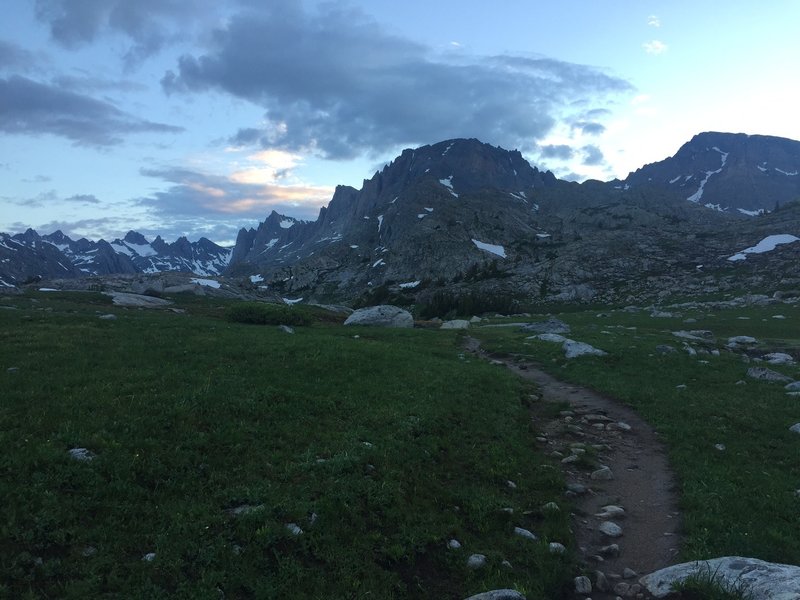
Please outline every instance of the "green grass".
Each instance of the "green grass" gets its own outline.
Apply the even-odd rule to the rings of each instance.
[[[215,299],[175,298],[185,313],[118,308],[100,294],[37,293],[0,299],[0,322],[0,503],[0,597],[31,598],[230,598],[462,598],[491,588],[516,588],[531,597],[560,598],[575,571],[569,558],[549,554],[548,540],[571,545],[567,510],[543,513],[540,506],[550,501],[562,502],[562,477],[536,449],[524,400],[529,390],[507,371],[461,356],[459,336],[449,332],[344,328],[318,317],[291,336],[275,327],[231,323],[223,318],[231,303]],[[475,572],[465,567],[471,553],[486,554],[490,565]],[[97,456],[88,463],[69,458],[68,449],[84,446]],[[540,543],[512,535],[515,525],[535,531]],[[235,517],[227,511],[245,504],[260,509]],[[451,537],[464,544],[460,550],[446,549]],[[295,522],[304,532],[294,536],[285,525]],[[97,318],[106,312],[118,315],[116,321]],[[157,554],[152,562],[141,560],[149,552]]]
[[[800,500],[794,494],[800,486],[800,438],[787,429],[799,420],[798,399],[786,395],[782,385],[761,382],[745,377],[748,366],[741,356],[724,349],[728,336],[748,334],[760,340],[756,355],[774,351],[796,352],[800,346],[800,307],[787,305],[722,310],[686,310],[674,318],[653,318],[646,312],[605,311],[606,316],[598,316],[596,311],[573,312],[559,316],[573,327],[569,337],[595,345],[609,352],[608,357],[584,357],[567,362],[558,344],[525,339],[526,334],[506,328],[472,330],[493,351],[526,355],[559,378],[588,386],[628,404],[657,429],[668,446],[670,460],[679,481],[686,536],[683,557],[688,560],[727,555],[745,555],[778,562],[800,564]],[[681,341],[669,332],[681,329],[708,329],[716,335],[716,341],[705,349],[718,349],[721,355],[703,354],[691,358],[683,349]],[[661,344],[672,344],[679,352],[662,356],[654,349]],[[777,370],[800,380],[798,367],[773,366]],[[725,451],[716,450],[715,444],[725,444]],[[788,318],[781,320],[772,318],[779,313]],[[696,323],[682,322],[691,316]]]

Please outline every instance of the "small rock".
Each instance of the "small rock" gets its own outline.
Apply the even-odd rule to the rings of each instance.
[[[507,480],[506,482],[506,486],[510,489],[517,489],[517,487],[516,483],[510,480]]]
[[[592,590],[592,586],[591,582],[588,577],[584,576],[580,576],[574,578],[575,592],[579,594],[589,594]]]
[[[231,516],[235,517],[247,515],[264,509],[264,504],[256,505],[243,504],[232,508],[226,509],[226,513]]]
[[[462,545],[458,540],[454,539],[450,539],[447,544],[447,547],[454,550],[459,549],[463,546]]]
[[[478,569],[484,567],[487,563],[487,557],[482,554],[473,554],[468,557],[467,562],[467,567],[471,569]]]
[[[579,483],[569,483],[567,486],[567,490],[572,493],[577,495],[581,495],[585,494],[587,490],[585,486]]]
[[[549,542],[549,549],[550,553],[557,554],[563,554],[567,551],[563,544],[556,542]]]
[[[631,579],[637,577],[637,572],[631,569],[626,567],[623,571],[622,576],[625,579]]]
[[[18,373],[19,371],[19,367],[10,367],[6,369],[8,373]]]
[[[534,540],[534,541],[538,539],[536,535],[530,531],[526,529],[519,527],[514,527],[514,534],[527,539]]]
[[[563,464],[568,464],[576,462],[579,458],[577,455],[574,454],[562,459],[561,462]]]
[[[800,391],[800,381],[794,381],[792,382],[787,384],[785,387],[786,390],[792,392],[796,391]]]
[[[610,521],[605,521],[600,524],[598,528],[600,532],[607,536],[612,538],[621,537],[623,534],[622,528],[618,525]]]
[[[85,546],[81,551],[81,555],[84,557],[90,557],[96,554],[97,553],[97,549],[93,546]]]
[[[557,512],[560,510],[559,505],[552,501],[547,503],[542,506],[542,510],[548,512]]]
[[[288,334],[294,334],[295,330],[291,327],[286,325],[279,325],[278,328],[279,330],[284,332]]]
[[[676,389],[680,390],[684,390],[687,389],[687,385],[683,384],[680,384],[676,386]]]
[[[99,319],[104,320],[116,320],[117,316],[114,314],[103,314],[98,317]]]
[[[510,589],[498,589],[477,594],[469,597],[465,600],[526,600],[526,597],[517,591]],[[503,561],[504,567],[507,562],[509,569],[512,565],[507,561]]]
[[[795,363],[794,358],[790,355],[785,353],[777,352],[772,353],[768,353],[762,357],[768,364],[783,365],[790,365]]]
[[[625,596],[629,593],[630,589],[630,584],[624,582],[620,582],[615,584],[613,588],[614,593],[620,596]]]
[[[504,559],[501,563],[501,567],[502,566],[507,569],[513,569],[513,567],[511,563],[507,560]]]
[[[152,562],[156,557],[156,553],[152,552],[145,554],[142,558],[143,561],[148,562]]]
[[[621,422],[612,423],[607,426],[608,429],[616,429],[622,431],[631,431],[632,427],[628,424],[620,421]]]
[[[753,345],[758,343],[756,339],[750,336],[736,336],[728,338],[728,344],[736,346],[739,345]]]
[[[800,434],[800,422],[791,426],[789,429],[790,432],[796,433]]]
[[[470,322],[466,320],[457,319],[443,322],[439,329],[453,329],[464,330],[470,328]]]
[[[84,448],[73,448],[68,451],[70,456],[74,459],[82,462],[86,462],[90,461],[94,459],[96,455],[88,449]]]
[[[672,346],[663,344],[661,345],[656,346],[655,350],[660,354],[672,354],[677,352],[677,350]]]
[[[595,517],[606,519],[611,518],[624,517],[626,514],[625,510],[621,507],[616,505],[607,505],[600,508],[601,512],[596,514]]]
[[[598,591],[603,592],[609,590],[609,584],[607,579],[605,575],[602,571],[595,571],[595,587]]]
[[[601,547],[599,551],[602,556],[610,557],[614,557],[619,556],[620,552],[620,548],[619,548],[618,544],[611,544],[606,546]]]
[[[583,342],[579,342],[572,340],[565,340],[562,347],[566,358],[569,359],[590,355],[595,356],[606,356],[607,353],[588,344]]]
[[[614,479],[612,470],[607,466],[603,466],[603,467],[591,473],[590,478],[597,481],[610,480]]]
[[[717,443],[719,444],[715,444],[714,448],[719,451],[725,451],[726,449],[726,448],[725,444]]]
[[[286,529],[293,535],[298,536],[302,534],[303,534],[303,530],[295,523],[289,523],[285,525]]]

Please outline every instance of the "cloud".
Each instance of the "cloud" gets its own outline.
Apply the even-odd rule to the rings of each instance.
[[[37,61],[32,53],[11,42],[0,40],[0,69],[15,68],[13,69],[24,71],[32,68],[36,65]]]
[[[570,146],[561,144],[559,145],[546,145],[540,147],[540,154],[542,158],[548,159],[569,160],[574,156],[574,151]]]
[[[657,28],[660,28],[661,24],[660,18],[658,16],[654,15],[650,15],[647,19],[647,25],[650,26]]]
[[[603,124],[595,122],[578,121],[572,124],[572,127],[579,130],[582,134],[589,135],[600,135],[606,131],[606,128]]]
[[[603,153],[596,145],[586,145],[581,148],[581,152],[583,156],[582,164],[588,166],[598,166],[604,164],[605,160]]]
[[[74,50],[92,43],[99,37],[108,34],[122,35],[131,42],[123,57],[128,67],[133,67],[181,37],[181,33],[197,21],[213,17],[216,2],[211,0],[35,0],[35,17],[49,27],[51,38],[63,47]]]
[[[131,229],[132,224],[129,217],[123,216],[86,219],[73,221],[55,220],[44,223],[34,224],[18,222],[11,224],[11,231],[23,231],[29,227],[31,227],[41,234],[51,233],[59,230],[69,237],[75,240],[84,237],[95,240],[104,239],[108,241],[121,237],[119,232],[126,232]]]
[[[245,170],[234,173],[230,176],[213,175],[181,168],[142,169],[143,175],[159,179],[171,184],[166,191],[159,191],[136,202],[160,217],[195,219],[227,218],[232,220],[251,219],[261,220],[273,210],[303,219],[315,219],[320,208],[330,200],[333,190],[329,188],[298,184],[289,185],[267,182],[259,178],[263,173],[249,173]]]
[[[236,15],[213,34],[213,43],[205,55],[182,55],[175,70],[167,71],[162,80],[163,89],[170,94],[221,91],[263,107],[268,127],[239,129],[233,140],[241,144],[257,143],[290,151],[311,151],[331,159],[351,158],[363,154],[376,156],[399,147],[458,137],[474,137],[506,147],[532,150],[557,122],[580,105],[582,110],[604,109],[612,96],[633,90],[630,84],[595,68],[541,57],[501,56],[439,55],[429,47],[385,32],[378,23],[358,10],[327,4],[314,13],[304,11],[300,2],[268,3],[266,8]]]
[[[181,128],[141,119],[120,110],[107,101],[101,101],[56,85],[41,83],[19,76],[12,76],[6,79],[0,78],[0,131],[11,134],[35,135],[49,134],[71,139],[76,145],[95,146],[107,146],[120,143],[125,135],[144,132],[174,133],[181,132]]]
[[[91,204],[92,205],[101,204],[100,200],[95,196],[91,194],[77,194],[64,199],[65,202],[76,203],[87,205]]]
[[[641,44],[647,54],[660,55],[668,50],[668,46],[664,43],[658,40],[652,40]]]

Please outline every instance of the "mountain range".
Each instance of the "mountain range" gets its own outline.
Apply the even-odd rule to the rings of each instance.
[[[800,231],[800,142],[776,137],[709,132],[697,135],[670,158],[640,168],[622,181],[571,183],[532,166],[519,154],[472,139],[450,140],[405,151],[357,189],[340,185],[314,222],[303,222],[273,212],[255,229],[241,229],[233,249],[222,248],[205,239],[190,244],[184,237],[169,245],[159,238],[150,243],[135,231],[114,242],[73,241],[59,232],[41,237],[32,230],[13,236],[0,233],[0,279],[7,287],[34,277],[75,277],[87,274],[151,272],[177,270],[249,280],[292,300],[420,302],[442,293],[524,297],[545,300],[618,300],[663,294],[668,291],[709,292],[768,280],[794,286],[799,244],[781,243],[768,253],[749,252],[742,261],[729,258],[771,236],[782,235],[785,243]]]

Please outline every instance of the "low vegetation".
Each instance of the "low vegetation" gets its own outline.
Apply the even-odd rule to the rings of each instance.
[[[86,293],[32,293],[28,296],[0,298],[0,374],[2,378],[0,495],[4,516],[0,525],[0,597],[19,598],[377,598],[461,598],[492,588],[516,588],[531,598],[560,598],[576,572],[569,556],[548,553],[548,541],[571,545],[567,510],[542,512],[545,502],[564,502],[562,477],[536,450],[525,405],[530,389],[503,370],[462,356],[457,333],[344,328],[318,315],[291,335],[275,327],[252,327],[251,321],[291,324],[287,317],[312,308],[242,309],[219,299],[178,297],[173,308],[186,311],[125,309],[113,306],[105,295]],[[465,563],[473,552],[487,556],[487,566],[472,571]],[[537,542],[514,534],[515,526],[535,532]]]

